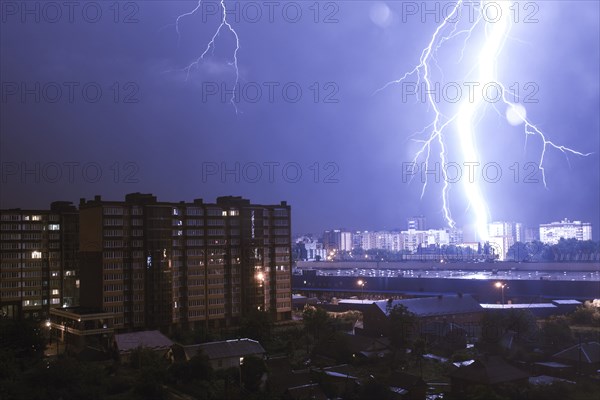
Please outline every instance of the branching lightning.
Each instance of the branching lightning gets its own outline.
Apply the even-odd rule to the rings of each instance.
[[[233,52],[233,61],[228,64],[233,67],[235,72],[235,80],[230,101],[234,107],[237,115],[238,110],[236,104],[236,97],[235,92],[239,82],[238,52],[240,48],[240,42],[238,34],[227,19],[227,11],[224,0],[220,0],[220,4],[222,12],[222,18],[220,23],[209,42],[208,42],[204,51],[200,56],[183,69],[186,73],[186,79],[189,79],[191,69],[198,67],[211,48],[214,52],[215,42],[221,31],[224,27],[235,37],[235,48]],[[180,29],[180,21],[186,17],[196,14],[201,8],[202,4],[202,0],[198,0],[196,7],[192,10],[177,17],[175,24],[175,27],[179,40],[181,36]]]
[[[510,101],[509,97],[519,100],[517,96],[497,79],[497,68],[498,60],[512,27],[511,11],[514,1],[494,1],[494,7],[500,7],[500,16],[492,22],[487,20],[481,11],[489,1],[482,1],[476,7],[477,17],[467,29],[458,30],[458,23],[461,19],[460,8],[465,5],[463,0],[459,0],[433,33],[427,45],[422,51],[418,64],[399,79],[391,81],[376,91],[376,93],[393,85],[403,83],[410,77],[416,77],[418,86],[423,82],[426,88],[426,104],[433,112],[432,120],[417,135],[425,135],[425,139],[412,139],[421,144],[412,161],[416,165],[417,161],[422,160],[426,170],[431,162],[432,145],[437,143],[439,150],[438,158],[443,166],[447,162],[448,135],[454,134],[461,150],[460,156],[464,164],[479,165],[480,155],[475,141],[477,126],[487,107],[481,90],[475,90],[472,98],[462,100],[454,112],[449,115],[442,114],[439,104],[435,101],[433,87],[436,82],[431,79],[431,70],[434,65],[443,73],[436,58],[437,52],[447,42],[460,36],[465,36],[460,52],[460,61],[464,56],[465,48],[479,25],[485,25],[485,36],[473,68],[465,75],[476,74],[476,82],[483,86],[488,83],[493,83],[501,92],[502,103],[516,113],[524,127],[525,141],[530,136],[538,136],[542,142],[538,165],[544,185],[547,189],[547,184],[544,163],[546,152],[550,148],[562,152],[568,160],[568,155],[587,156],[593,153],[583,153],[555,143],[548,139],[546,134],[529,120],[516,103]],[[480,241],[486,241],[488,236],[489,208],[477,180],[461,179],[464,191],[470,208],[474,215],[476,230]],[[455,227],[455,222],[450,211],[449,200],[450,187],[446,169],[441,167],[441,173],[444,181],[442,191],[442,208],[445,220],[450,227]],[[427,186],[427,177],[424,178],[421,194],[422,199]]]

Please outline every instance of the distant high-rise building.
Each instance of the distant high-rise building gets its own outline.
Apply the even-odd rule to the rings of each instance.
[[[524,230],[523,223],[502,221],[496,221],[488,224],[488,240],[491,245],[494,252],[497,256],[499,260],[505,260],[508,251],[516,242],[524,240]]]
[[[239,197],[220,197],[215,204],[208,204],[199,199],[189,202],[160,202],[151,194],[134,193],[126,196],[125,201],[106,201],[97,196],[92,200],[80,200],[80,255],[82,263],[81,292],[81,306],[100,308],[115,315],[115,329],[168,328],[172,326],[191,327],[214,327],[234,325],[252,309],[270,311],[276,320],[291,318],[291,260],[290,207],[284,202],[278,205],[257,205]]]
[[[343,231],[339,229],[333,230],[328,230],[324,232],[323,237],[323,244],[324,248],[328,251],[336,250],[341,251],[351,251],[353,247],[353,237],[351,232]]]
[[[412,217],[407,220],[407,229],[409,230],[413,230],[422,231],[426,230],[426,217],[421,215],[422,216],[416,216]]]
[[[79,229],[77,208],[69,202],[53,202],[48,210],[29,210],[13,209],[0,211],[0,279],[0,315],[13,318],[25,317],[40,318],[48,318],[50,308],[78,305],[79,287],[79,262],[78,253]]]
[[[321,243],[311,237],[305,236],[296,239],[296,246],[298,250],[299,257],[301,260],[308,261],[326,260],[327,256],[327,252]]]
[[[565,218],[560,222],[554,222],[546,224],[539,224],[539,231],[540,241],[549,244],[556,244],[561,238],[568,239],[572,239],[572,238],[583,241],[592,239],[592,225],[589,223],[578,221],[571,221]]]
[[[425,248],[433,246],[440,246],[457,245],[462,243],[463,235],[461,230],[456,228],[450,229],[443,229],[415,230],[411,229],[401,232],[402,238],[403,250],[413,252],[417,251],[420,248]]]
[[[524,243],[528,243],[532,242],[540,240],[539,239],[539,229],[528,227],[526,227],[524,231]]]
[[[339,249],[342,251],[352,251],[353,247],[353,242],[352,233],[350,232],[341,232],[340,235],[340,244]]]

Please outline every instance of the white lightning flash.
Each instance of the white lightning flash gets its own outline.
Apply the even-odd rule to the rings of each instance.
[[[240,48],[240,44],[239,37],[236,31],[229,22],[227,18],[227,11],[224,0],[220,0],[220,4],[222,13],[222,18],[220,23],[209,42],[208,42],[204,51],[199,57],[183,69],[186,73],[186,79],[189,79],[190,70],[196,66],[197,68],[211,48],[214,52],[215,42],[224,26],[235,37],[235,48],[233,52],[233,61],[228,64],[233,67],[235,72],[235,80],[232,92],[232,97],[230,101],[234,108],[237,115],[238,111],[236,104],[236,99],[235,92],[239,82],[238,52]],[[198,0],[196,7],[192,10],[177,17],[175,24],[175,27],[179,40],[181,36],[179,28],[180,20],[188,16],[196,14],[202,5],[202,0]]]
[[[463,165],[470,166],[480,165],[479,154],[475,140],[477,124],[482,117],[487,107],[482,90],[473,90],[473,96],[463,100],[453,114],[447,116],[442,113],[434,97],[433,82],[430,75],[432,64],[441,70],[435,57],[438,50],[447,42],[461,35],[465,36],[459,59],[462,60],[467,43],[472,36],[476,27],[481,24],[485,24],[485,36],[475,64],[469,73],[476,71],[476,81],[478,89],[492,83],[500,90],[503,103],[507,106],[513,119],[517,119],[519,124],[523,123],[526,141],[529,135],[539,136],[543,144],[538,164],[543,180],[543,184],[547,188],[544,164],[545,153],[549,147],[560,151],[566,156],[570,154],[581,156],[588,156],[593,153],[582,153],[548,140],[545,134],[526,118],[525,108],[508,100],[507,95],[517,99],[515,94],[507,90],[497,76],[497,67],[498,59],[512,27],[511,11],[515,1],[483,1],[475,6],[478,16],[468,29],[456,31],[461,17],[459,9],[463,6],[464,0],[459,0],[434,32],[427,46],[422,50],[419,64],[399,79],[389,82],[381,88],[376,93],[392,85],[404,82],[408,77],[416,75],[418,85],[423,81],[427,89],[426,104],[434,111],[432,120],[419,134],[428,133],[424,139],[413,139],[422,144],[412,160],[415,165],[419,159],[424,159],[424,168],[427,169],[430,161],[432,143],[436,142],[440,145],[439,158],[442,165],[446,165],[447,153],[446,136],[452,131],[459,142]],[[476,179],[463,179],[463,188],[470,208],[473,212],[478,239],[483,242],[487,241],[490,216],[489,208]],[[456,226],[450,211],[448,195],[450,187],[446,169],[441,167],[442,176],[444,180],[442,191],[442,208],[446,222],[451,228]],[[488,22],[481,11],[486,7],[491,2],[498,11],[498,17]],[[422,199],[428,184],[425,177],[421,194]]]

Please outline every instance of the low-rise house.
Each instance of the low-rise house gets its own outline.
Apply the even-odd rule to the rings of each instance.
[[[479,326],[483,314],[483,310],[479,303],[470,295],[456,294],[458,295],[445,296],[441,295],[433,297],[380,301],[373,302],[363,314],[364,334],[371,336],[387,336],[389,332],[389,313],[392,308],[399,305],[405,306],[408,310],[416,316],[417,320],[415,328],[416,333],[420,332],[421,328],[429,325],[434,322],[452,323],[459,325],[468,333],[471,326]]]
[[[238,367],[242,364],[245,357],[254,356],[264,358],[266,351],[259,342],[248,338],[214,342],[210,342],[194,345],[185,346],[177,345],[173,346],[172,354],[174,361],[188,361],[200,352],[208,357],[213,369],[225,369],[233,367]]]
[[[385,379],[385,383],[389,386],[391,391],[395,394],[395,398],[406,400],[425,400],[428,386],[426,382],[421,377],[400,371],[394,371]]]
[[[116,334],[114,340],[114,348],[121,362],[128,362],[133,351],[139,348],[151,350],[165,357],[173,345],[172,341],[158,330],[153,331],[146,331]]]
[[[492,356],[476,360],[470,364],[456,369],[449,374],[452,388],[452,392],[458,395],[463,394],[467,391],[469,387],[478,385],[487,386],[495,389],[505,384],[511,384],[524,387],[528,387],[528,382],[529,374],[509,364],[500,357],[496,356]]]
[[[326,400],[330,399],[325,394],[318,383],[310,383],[304,385],[293,387],[287,388],[283,395],[281,399],[288,400]]]

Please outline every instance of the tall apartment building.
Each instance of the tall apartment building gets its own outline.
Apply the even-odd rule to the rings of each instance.
[[[47,318],[51,307],[73,306],[78,304],[79,278],[78,242],[79,238],[78,225],[78,210],[70,202],[53,202],[49,210],[30,210],[12,209],[0,210],[0,313],[6,317]]]
[[[418,251],[419,247],[424,248],[432,246],[444,246],[461,244],[463,240],[463,235],[462,230],[455,228],[446,228],[444,229],[439,229],[417,230],[411,229],[401,232],[403,250],[411,252]]]
[[[200,198],[190,202],[160,202],[151,194],[132,193],[126,196],[125,201],[106,201],[97,196],[92,200],[82,199],[80,203],[80,256],[84,267],[82,271],[81,306],[100,308],[115,315],[115,329],[168,328],[175,325],[187,328],[229,326],[237,323],[241,317],[251,310],[267,310],[278,320],[291,318],[291,210],[285,201],[275,205],[256,205],[239,197],[220,197],[215,204],[204,203]]]
[[[508,251],[516,242],[520,242],[524,243],[533,241],[531,232],[527,233],[527,230],[523,224],[518,222],[496,221],[488,224],[488,241],[492,246],[499,260],[504,260]]]
[[[305,236],[296,239],[295,245],[299,259],[306,261],[326,260],[327,256],[327,252],[321,243],[311,237]]]
[[[415,216],[407,219],[407,229],[409,230],[413,230],[422,231],[426,230],[426,217],[422,215],[420,216]]]
[[[323,237],[323,244],[324,248],[328,251],[334,250],[347,251],[351,251],[353,248],[353,237],[351,232],[343,231],[339,229],[333,230],[328,230],[324,232]]]
[[[592,240],[592,225],[589,223],[578,221],[571,221],[565,218],[560,222],[554,222],[546,224],[540,224],[539,229],[540,241],[549,244],[557,244],[561,238],[568,239],[572,238],[583,241],[588,240]]]

